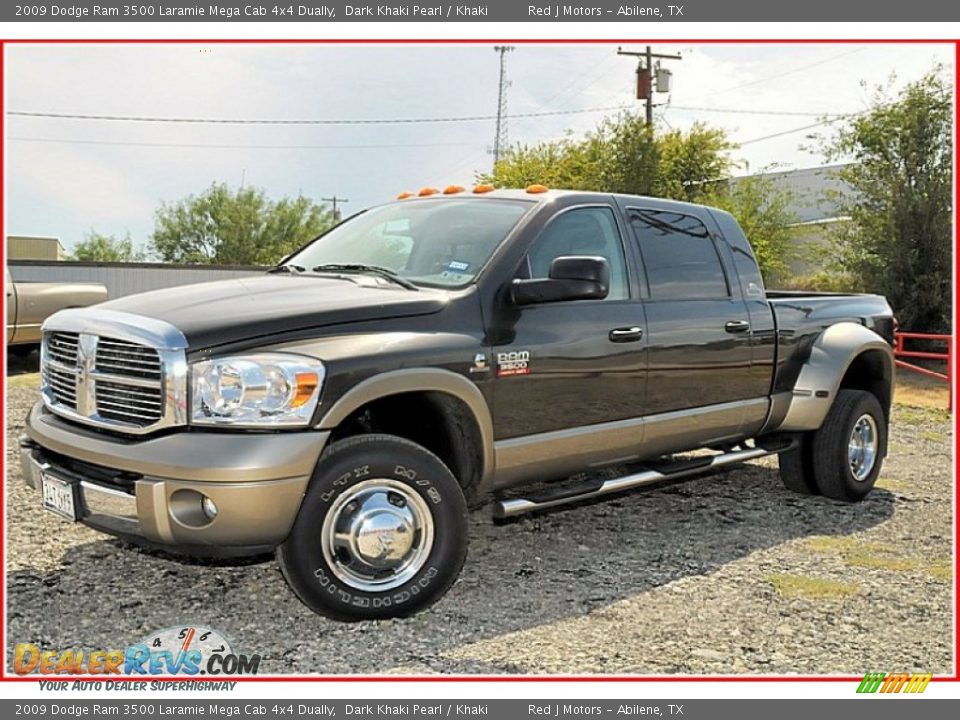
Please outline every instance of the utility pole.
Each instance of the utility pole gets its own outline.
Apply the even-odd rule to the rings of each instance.
[[[514,50],[514,46],[495,46],[494,49],[499,55],[499,87],[495,137],[493,149],[494,167],[498,162],[501,151],[507,146],[507,101],[506,90],[510,83],[506,80],[505,59],[505,53]]]
[[[349,199],[339,197],[334,194],[332,197],[322,197],[321,200],[332,204],[332,209],[334,222],[339,222],[341,218],[338,208],[338,203],[345,203],[349,202]]]
[[[659,60],[681,60],[682,56],[656,53],[652,52],[652,48],[648,44],[644,52],[629,52],[618,48],[617,55],[635,56],[639,58],[637,70],[637,99],[645,100],[646,120],[647,127],[653,127],[653,103],[654,81],[656,85],[656,92],[670,92],[670,71],[666,70],[661,71]],[[653,61],[654,57],[659,59],[654,69]],[[653,76],[656,69],[656,77]]]

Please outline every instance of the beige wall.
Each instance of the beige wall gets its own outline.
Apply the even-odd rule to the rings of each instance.
[[[12,235],[7,237],[7,258],[13,260],[60,260],[64,258],[65,251],[58,238],[51,237],[16,236]]]

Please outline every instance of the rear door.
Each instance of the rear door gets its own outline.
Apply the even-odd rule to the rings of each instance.
[[[645,282],[644,302],[647,327],[648,361],[646,449],[666,452],[735,437],[749,417],[765,416],[767,404],[766,389],[751,371],[751,330],[750,319],[732,260],[710,213],[691,206],[650,200],[634,201],[622,200],[632,238],[633,248],[641,260]]]

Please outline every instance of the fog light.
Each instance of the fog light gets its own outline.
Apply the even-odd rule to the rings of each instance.
[[[204,496],[201,503],[202,510],[206,516],[212,520],[216,518],[218,514],[218,508],[214,501],[208,497]]]

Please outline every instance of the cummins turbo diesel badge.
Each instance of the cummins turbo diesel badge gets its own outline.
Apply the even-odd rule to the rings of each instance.
[[[507,352],[497,353],[497,376],[501,377],[530,374],[530,355],[529,351],[513,351]]]

